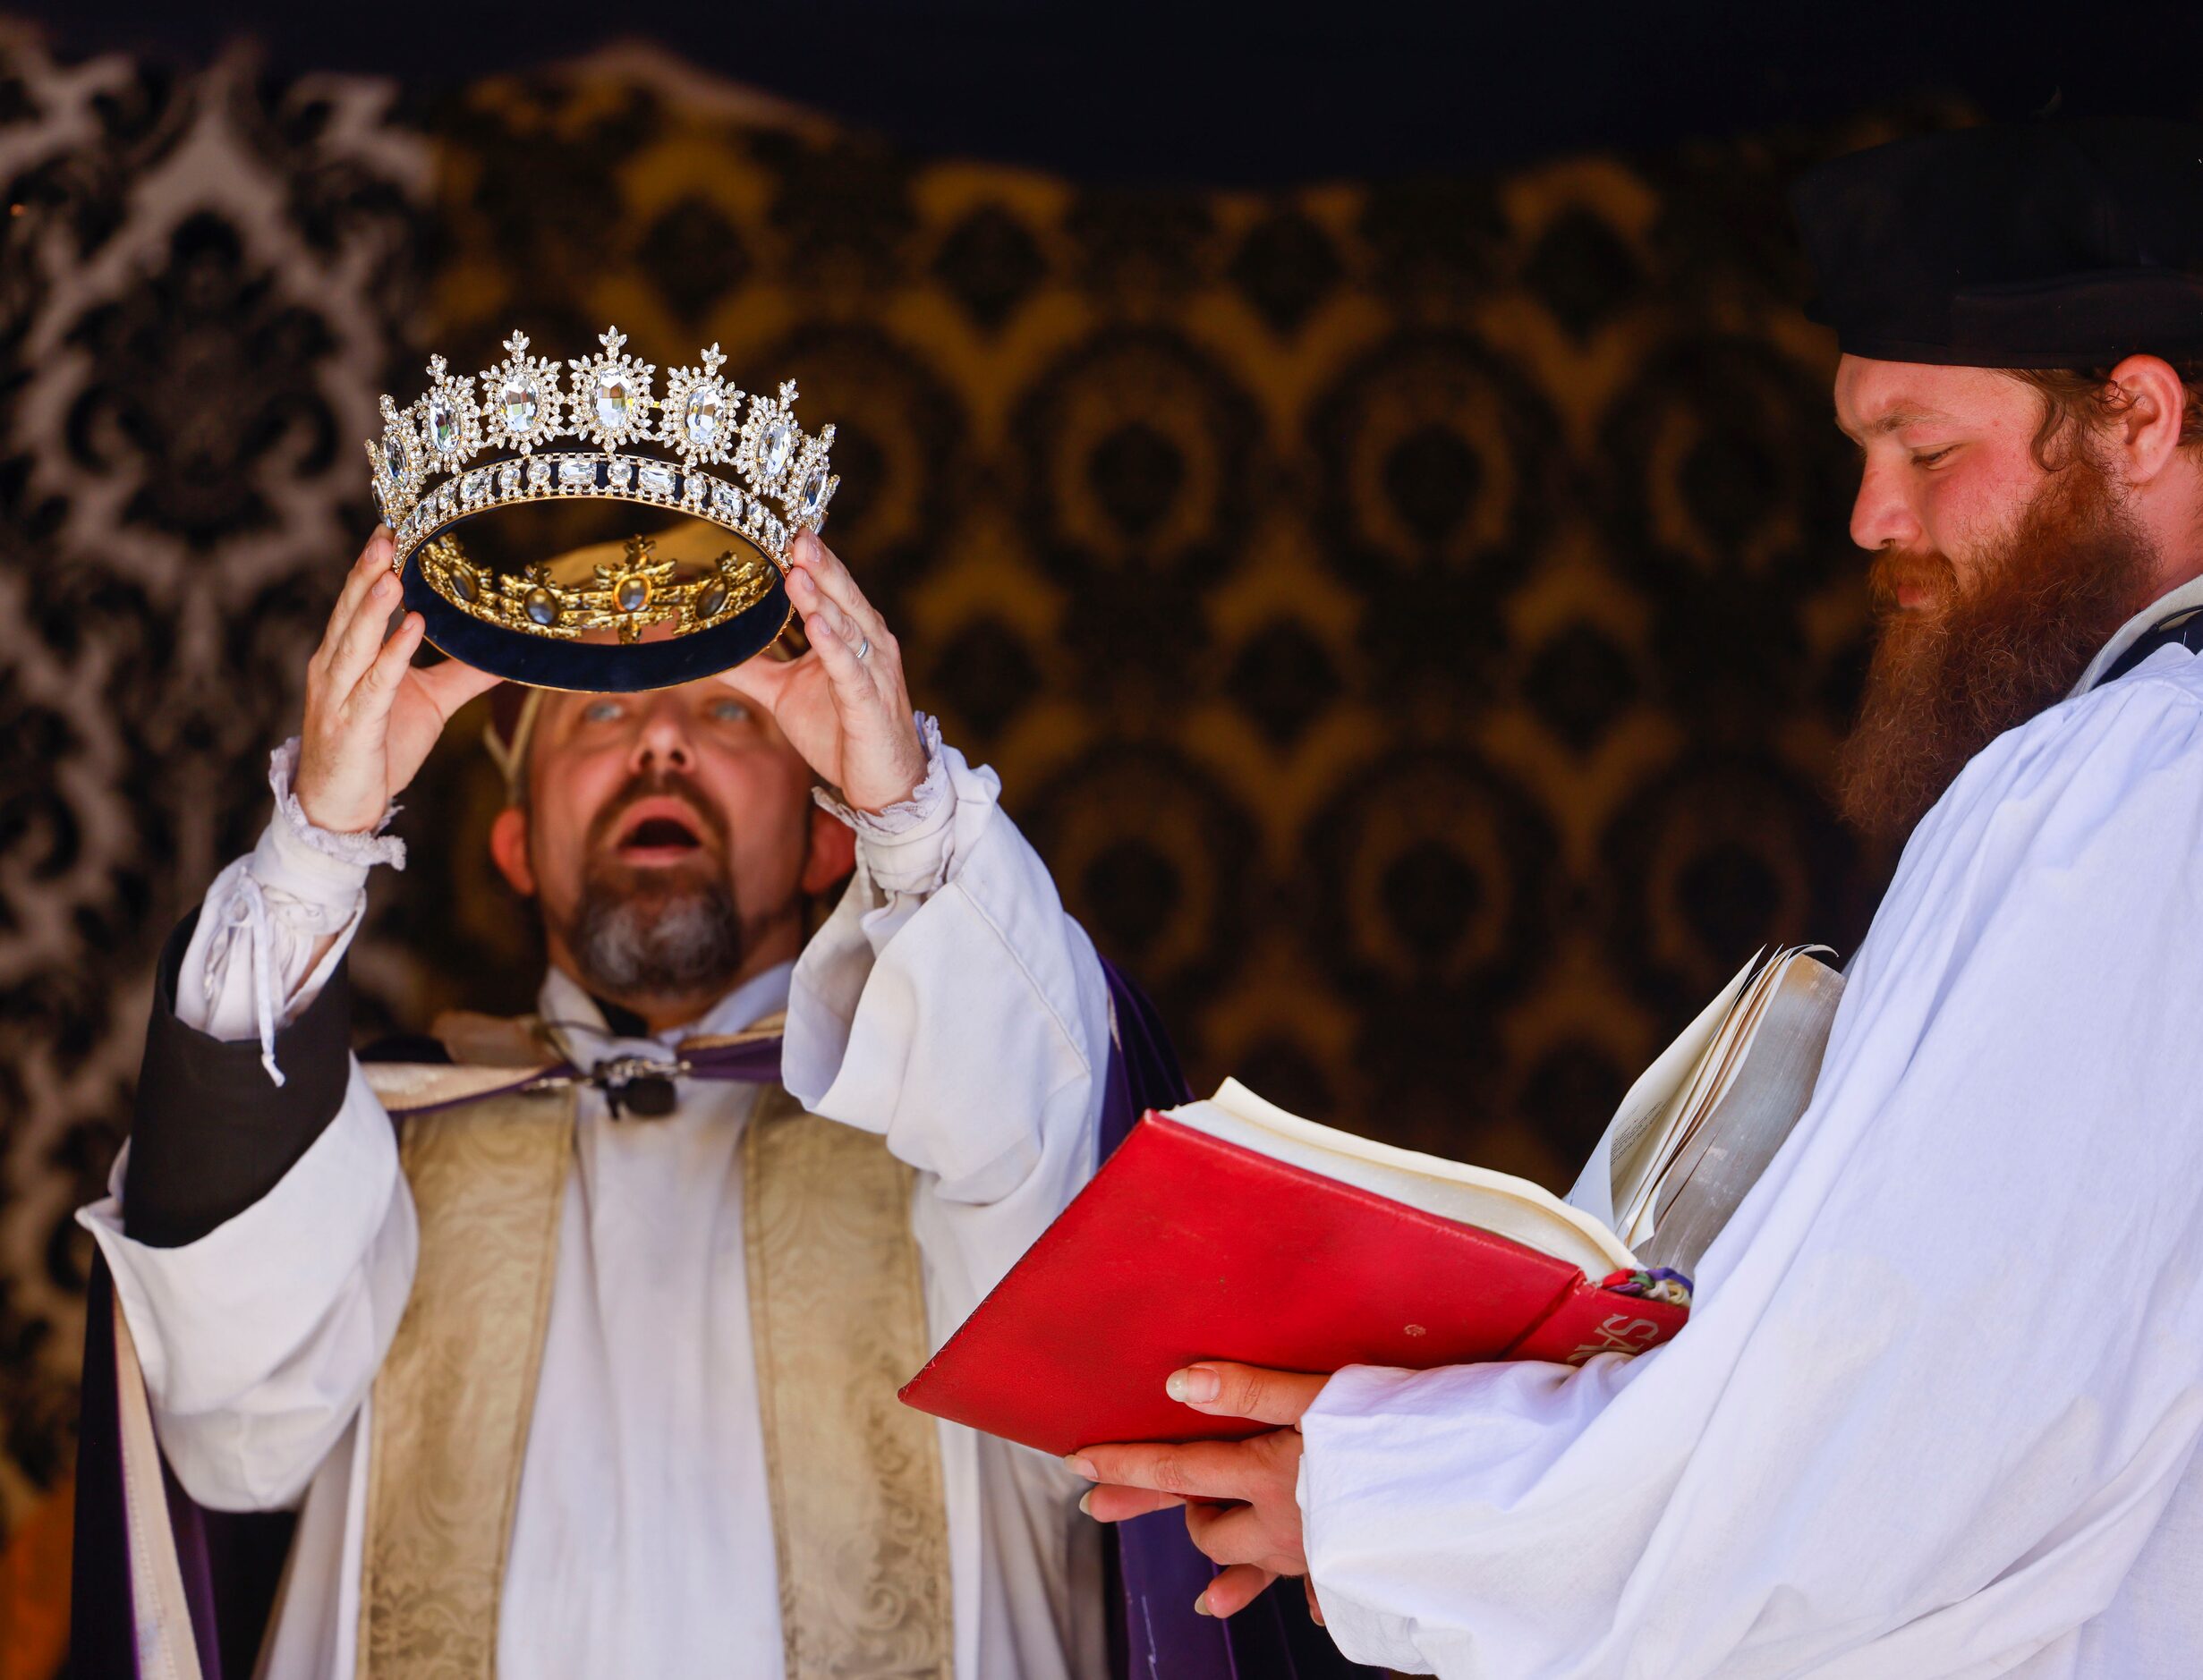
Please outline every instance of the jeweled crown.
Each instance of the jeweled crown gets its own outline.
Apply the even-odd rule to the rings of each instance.
[[[530,338],[517,330],[504,342],[506,360],[473,376],[454,374],[441,354],[430,359],[428,389],[405,409],[382,396],[383,435],[367,443],[376,496],[396,539],[396,570],[420,555],[419,573],[444,602],[466,616],[528,635],[570,639],[608,626],[630,641],[651,624],[667,623],[676,636],[714,626],[758,598],[768,580],[726,556],[714,572],[684,583],[640,567],[592,591],[568,590],[547,575],[501,576],[470,562],[448,530],[485,512],[518,504],[573,498],[632,501],[706,520],[737,536],[784,572],[795,531],[819,529],[839,480],[829,471],[833,426],[807,436],[795,421],[795,383],[784,382],[774,395],[743,392],[720,373],[725,358],[715,343],[693,365],[669,369],[662,399],[652,395],[656,368],[625,352],[626,337],[615,327],[600,335],[600,353],[565,363],[529,354]],[[553,451],[548,445],[564,437],[588,447]]]

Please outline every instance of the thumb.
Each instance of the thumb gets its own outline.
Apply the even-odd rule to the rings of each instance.
[[[435,666],[416,669],[414,676],[446,720],[468,700],[498,684],[503,679],[449,657]]]
[[[1169,1396],[1206,1414],[1246,1419],[1274,1426],[1296,1426],[1329,1379],[1322,1375],[1280,1371],[1223,1362],[1206,1362],[1173,1372],[1165,1384]]]
[[[743,697],[773,711],[781,695],[798,667],[801,660],[777,660],[761,654],[716,674],[716,680]]]

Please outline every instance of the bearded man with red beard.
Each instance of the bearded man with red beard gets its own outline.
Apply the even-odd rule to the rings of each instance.
[[[1902,840],[1969,762],[1995,739],[2066,697],[2083,672],[2139,612],[2145,628],[2186,604],[2156,605],[2203,569],[2203,548],[2195,539],[2203,437],[2203,368],[2139,354],[2088,374],[1935,368],[1847,354],[1836,376],[1838,424],[1861,448],[1863,473],[1851,525],[1854,540],[1874,553],[1868,581],[1878,631],[1859,717],[1841,754],[1839,802],[1848,819],[1876,839]]]
[[[2185,1676],[2203,1673],[2203,130],[2125,121],[1940,134],[1836,160],[1801,182],[1795,202],[1839,349],[1835,420],[1861,453],[1851,535],[1870,554],[1880,639],[1840,781],[1846,814],[1904,852],[1849,978],[1808,1111],[1700,1262],[1691,1321],[1671,1343],[1637,1358],[1305,1376],[1204,1362],[1170,1377],[1169,1393],[1196,1409],[1273,1426],[1237,1445],[1098,1447],[1074,1461],[1103,1521],[1185,1503],[1193,1536],[1223,1569],[1203,1601],[1229,1616],[1279,1575],[1302,1575],[1342,1651],[1359,1661],[1455,1676]]]

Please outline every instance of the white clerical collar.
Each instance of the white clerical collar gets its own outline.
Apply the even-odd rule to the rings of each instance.
[[[549,968],[539,993],[538,1008],[542,1020],[556,1029],[574,1024],[622,1043],[675,1045],[692,1034],[727,1035],[738,1032],[787,1007],[795,963],[787,961],[760,972],[727,993],[697,1022],[680,1027],[656,1039],[621,1039],[612,1032],[597,1002],[579,982],[557,967]]]
[[[2066,698],[2071,699],[2090,691],[2101,680],[2103,674],[2158,622],[2177,612],[2193,607],[2203,607],[2203,576],[2173,589],[2130,618],[2092,659]]]

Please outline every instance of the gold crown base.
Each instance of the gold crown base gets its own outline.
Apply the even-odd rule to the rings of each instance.
[[[622,564],[597,566],[593,581],[577,585],[559,582],[541,564],[518,574],[497,573],[469,560],[455,533],[434,538],[418,551],[423,579],[447,603],[470,616],[506,630],[560,640],[577,640],[588,632],[611,629],[623,642],[634,642],[653,625],[670,624],[676,636],[714,628],[740,615],[770,592],[776,571],[761,557],[737,560],[730,550],[693,578],[678,579],[675,562],[652,560],[651,539],[631,538]]]

